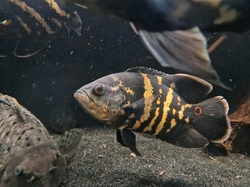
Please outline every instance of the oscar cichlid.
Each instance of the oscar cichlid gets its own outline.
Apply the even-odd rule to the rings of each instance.
[[[202,99],[212,90],[212,85],[205,81],[197,77],[186,74],[175,74],[171,75],[151,69],[140,67],[136,67],[127,70],[126,72],[111,74],[96,80],[82,87],[75,92],[74,96],[83,109],[94,118],[105,124],[117,129],[117,141],[123,145],[130,148],[135,154],[140,155],[136,147],[135,136],[132,131],[151,134],[162,140],[181,147],[190,148],[197,148],[206,146],[209,142],[221,143],[227,139],[231,132],[231,128],[230,121],[227,115],[228,111],[228,105],[226,100],[221,96],[219,96],[205,100]]]

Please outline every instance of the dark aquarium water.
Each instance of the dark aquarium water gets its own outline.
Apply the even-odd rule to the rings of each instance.
[[[82,26],[81,37],[71,31],[69,37],[67,30],[64,28],[53,38],[49,44],[45,46],[36,54],[28,58],[19,58],[5,50],[11,51],[16,45],[17,40],[11,36],[2,34],[0,36],[0,48],[1,54],[9,54],[5,57],[0,58],[0,92],[14,97],[41,120],[46,127],[60,131],[73,126],[81,127],[89,125],[93,126],[99,124],[83,111],[74,98],[73,95],[76,90],[82,86],[96,79],[109,74],[122,71],[134,66],[143,66],[152,68],[169,73],[175,73],[175,70],[168,68],[164,68],[146,51],[138,37],[131,28],[128,22],[111,16],[101,15],[78,8],[77,12],[82,21]],[[226,33],[227,39],[218,46],[210,55],[214,67],[224,83],[233,89],[230,91],[214,86],[214,91],[208,96],[219,95],[224,96],[228,101],[230,105],[230,112],[233,112],[241,99],[245,97],[250,84],[250,49],[249,45],[250,41],[250,36],[230,33]],[[204,33],[209,37],[208,46],[211,46],[223,33]],[[31,37],[27,37],[20,45],[26,42],[25,47],[31,48],[36,47],[36,43],[29,41]],[[45,40],[42,36],[35,41]]]
[[[142,153],[142,157],[131,156],[131,151],[127,148],[120,145],[117,141],[126,145],[121,133],[120,141],[116,137],[116,130],[105,126],[84,111],[74,97],[74,93],[83,86],[97,79],[110,74],[124,71],[129,68],[137,66],[142,66],[168,73],[184,73],[171,68],[164,68],[158,62],[146,49],[128,21],[113,16],[96,13],[78,6],[69,6],[62,10],[50,8],[48,2],[61,2],[65,0],[0,0],[0,93],[12,96],[22,105],[36,116],[54,136],[58,136],[67,130],[76,127],[82,127],[79,131],[83,132],[82,139],[72,161],[67,167],[61,187],[100,186],[178,186],[245,186],[249,186],[250,150],[250,34],[223,33],[203,33],[207,38],[208,49],[222,36],[227,36],[210,54],[212,65],[219,75],[223,83],[232,89],[228,90],[214,85],[212,92],[206,97],[222,96],[229,102],[229,115],[233,129],[232,133],[228,140],[220,144],[210,143],[206,149],[186,149],[178,147],[144,134],[135,133],[138,150]],[[5,155],[5,148],[1,138],[0,145],[0,155]],[[135,139],[126,139],[135,147]],[[4,159],[0,171],[5,174]],[[2,132],[1,136],[9,137],[8,132]],[[22,10],[14,6],[15,2],[20,7],[27,7]],[[200,109],[195,115],[199,116],[202,109],[198,107],[194,107]],[[168,131],[173,127],[173,117]],[[4,178],[0,175],[0,187]],[[14,178],[19,178],[13,169]],[[194,88],[190,87],[189,93]],[[132,112],[130,116],[137,114]],[[70,144],[65,140],[64,144]],[[73,137],[66,135],[69,139]],[[35,9],[39,14],[34,13]],[[155,111],[155,116],[159,115]],[[189,120],[189,115],[185,120]],[[12,116],[8,114],[8,118]]]

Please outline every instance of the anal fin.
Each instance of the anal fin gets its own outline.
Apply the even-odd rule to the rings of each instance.
[[[172,144],[178,146],[185,148],[201,148],[207,146],[209,143],[209,141],[202,135],[191,126],[193,125],[185,124],[180,124],[171,129],[168,133],[166,132],[162,132],[156,137],[162,140]]]
[[[156,107],[155,101],[158,97],[158,95],[153,95],[155,96],[149,96],[145,98],[143,98],[133,103],[128,106],[124,107],[124,111],[126,116],[130,119],[136,120],[140,120],[141,117],[144,113],[145,115],[144,107],[145,109],[145,105],[150,104],[151,104],[151,107],[149,111],[147,112],[149,113],[155,109]]]

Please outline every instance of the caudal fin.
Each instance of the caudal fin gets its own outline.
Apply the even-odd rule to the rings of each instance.
[[[211,98],[204,101],[200,103],[194,105],[193,112],[194,119],[192,124],[197,131],[204,136],[210,141],[216,143],[221,143],[225,141],[230,136],[231,132],[231,126],[229,117],[227,116],[228,110],[229,109],[227,101],[221,96],[216,96],[218,97]]]

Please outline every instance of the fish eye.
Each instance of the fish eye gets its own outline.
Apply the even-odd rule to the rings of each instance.
[[[104,92],[104,86],[102,84],[98,84],[100,85],[95,86],[94,91],[95,94],[99,96],[103,94]]]
[[[22,170],[18,167],[16,167],[15,170],[15,174],[17,175],[21,175],[22,174]]]

